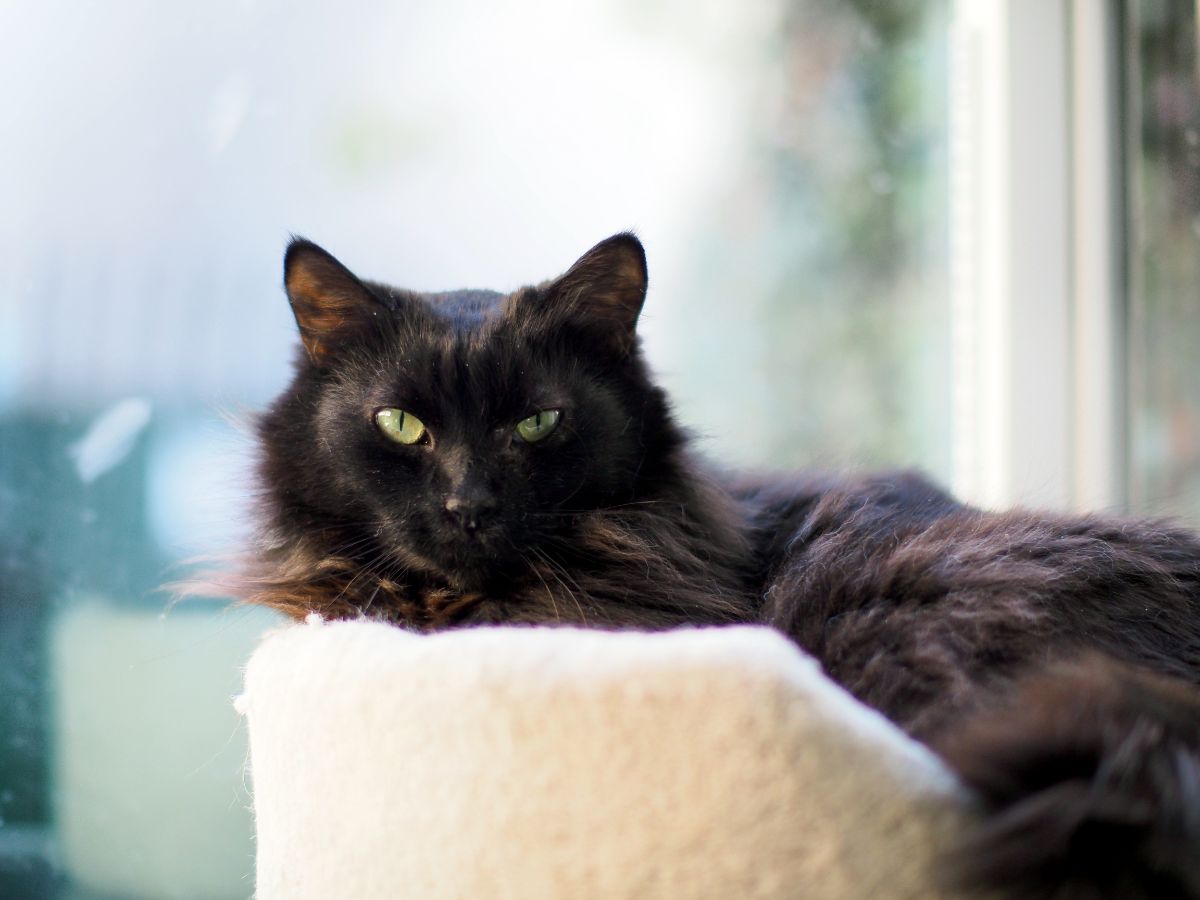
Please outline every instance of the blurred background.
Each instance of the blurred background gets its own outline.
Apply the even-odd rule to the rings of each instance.
[[[280,285],[282,251],[291,232],[317,240],[361,275],[417,289],[511,288],[557,274],[600,238],[633,227],[650,254],[651,290],[641,331],[652,363],[708,455],[731,464],[769,468],[919,466],[978,502],[1098,505],[1200,521],[1200,39],[1195,0],[763,0],[619,0],[300,4],[255,1],[74,3],[0,5],[0,643],[0,898],[238,898],[254,890],[245,738],[231,704],[245,659],[272,617],[212,598],[172,605],[160,585],[188,574],[187,560],[232,549],[246,536],[251,448],[240,425],[286,385],[296,335]],[[1056,230],[1028,252],[1020,239],[1048,223]],[[1020,80],[1028,53],[1042,64],[1038,84]],[[1020,118],[1043,104],[1052,135]]]

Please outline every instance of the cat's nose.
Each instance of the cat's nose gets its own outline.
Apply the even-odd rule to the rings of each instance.
[[[496,508],[496,503],[493,497],[480,494],[467,495],[453,494],[445,501],[445,510],[452,521],[469,534],[474,534],[489,521]]]

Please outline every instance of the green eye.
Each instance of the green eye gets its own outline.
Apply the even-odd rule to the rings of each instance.
[[[375,412],[375,421],[381,432],[389,439],[395,442],[408,445],[417,444],[426,434],[426,427],[418,418],[402,410],[394,408],[385,408]]]
[[[518,422],[515,429],[519,438],[526,442],[533,443],[541,440],[548,436],[556,427],[561,416],[561,410],[542,410]]]

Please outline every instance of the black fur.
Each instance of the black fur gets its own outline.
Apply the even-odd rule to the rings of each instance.
[[[1026,896],[1200,896],[1200,540],[1190,531],[1157,521],[984,512],[964,506],[917,474],[750,480],[715,475],[693,458],[640,354],[634,329],[646,290],[645,254],[634,236],[618,235],[596,246],[559,279],[505,296],[483,290],[420,295],[360,280],[315,244],[295,240],[285,261],[285,282],[305,345],[293,383],[260,422],[264,524],[260,546],[240,588],[247,598],[294,615],[369,616],[420,629],[503,622],[643,628],[746,622],[772,624],[821,661],[829,675],[939,752],[987,802],[993,814],[951,859],[953,878]],[[426,438],[404,446],[383,437],[372,416],[384,406],[406,410],[427,424]],[[562,411],[559,428],[538,444],[519,441],[512,429],[525,416],[548,408]]]

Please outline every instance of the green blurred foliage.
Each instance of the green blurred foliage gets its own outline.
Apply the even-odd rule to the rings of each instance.
[[[1196,5],[1190,0],[1133,0],[1125,5],[1125,86],[1128,232],[1129,320],[1130,503],[1140,511],[1176,514],[1200,522],[1200,296],[1200,60]]]
[[[753,435],[754,451],[732,455],[775,467],[917,465],[943,477],[948,476],[950,431],[949,318],[947,277],[948,3],[895,0],[789,0],[768,58],[775,87],[747,136],[754,165],[742,183],[731,186],[722,231],[700,240],[701,254],[708,262],[696,293],[735,351],[701,343],[698,353],[724,356],[725,366],[703,389],[719,394],[739,378],[733,366],[756,367],[754,399],[729,399],[768,424]]]

